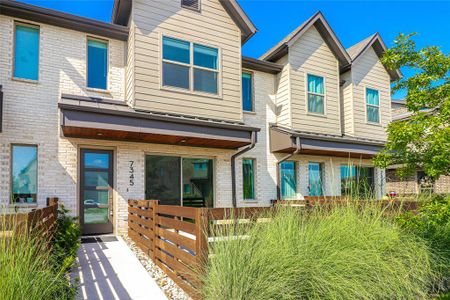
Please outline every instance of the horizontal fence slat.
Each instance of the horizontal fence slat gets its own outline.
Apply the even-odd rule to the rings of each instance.
[[[153,228],[153,225],[152,220],[148,219],[140,218],[139,216],[133,215],[129,215],[129,220],[131,220],[135,223],[145,226],[149,228]]]
[[[128,224],[130,228],[131,228],[138,233],[139,233],[145,236],[150,239],[152,239],[153,235],[152,230],[148,229],[146,229],[142,227],[135,223],[133,223],[130,219],[128,223]]]
[[[196,247],[196,241],[187,237],[181,235],[159,227],[155,227],[155,234],[164,239],[168,240],[173,243],[181,246],[188,249],[188,250],[195,251]]]
[[[214,208],[208,209],[209,220],[219,220],[230,219],[237,218],[235,219],[244,218],[251,218],[257,216],[262,213],[271,211],[271,208],[267,207],[250,207],[248,208]]]
[[[178,220],[171,218],[161,216],[157,216],[156,219],[156,223],[165,227],[172,228],[178,230],[187,232],[191,234],[195,234],[195,225],[194,223]]]
[[[129,213],[135,214],[139,216],[143,216],[149,218],[151,218],[153,215],[153,211],[150,209],[146,209],[146,210],[138,208],[139,207],[129,207],[128,210]]]
[[[154,261],[164,272],[167,275],[181,288],[187,293],[194,299],[200,299],[197,293],[194,288],[181,278],[175,273],[162,263],[158,260]]]
[[[196,209],[197,208],[166,205],[158,205],[156,209],[156,213],[161,214],[188,218],[195,219],[195,215]]]
[[[196,264],[195,255],[188,252],[182,249],[181,249],[174,245],[163,240],[159,239],[155,239],[155,246],[181,260],[187,264]]]

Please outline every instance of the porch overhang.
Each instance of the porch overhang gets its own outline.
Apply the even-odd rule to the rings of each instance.
[[[259,128],[249,127],[239,123],[227,122],[153,113],[145,111],[137,111],[120,101],[75,96],[63,95],[59,104],[62,135],[69,138],[81,138],[138,142],[214,148],[237,149],[252,143],[252,135],[259,131]]]
[[[300,140],[300,149],[299,154],[313,155],[358,158],[371,158],[377,154],[383,147],[384,143],[381,141],[353,138],[355,137],[338,136],[319,134],[314,134],[298,132],[288,129],[276,126],[270,126],[270,148],[272,153],[292,153],[297,149],[296,140],[298,137]]]

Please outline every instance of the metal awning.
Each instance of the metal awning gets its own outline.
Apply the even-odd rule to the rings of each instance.
[[[384,147],[384,142],[375,140],[364,139],[346,136],[340,136],[299,132],[276,126],[270,126],[270,144],[271,152],[276,153],[293,153],[297,148],[296,139],[300,137],[300,149],[299,154],[319,155],[343,157],[362,158],[371,158],[379,152]]]
[[[252,134],[258,132],[260,128],[249,127],[239,123],[189,117],[156,113],[145,111],[138,111],[128,106],[125,102],[105,99],[83,97],[70,95],[63,95],[58,105],[61,113],[61,124],[62,132],[65,137],[101,139],[177,145],[231,149],[235,149],[252,144]]]

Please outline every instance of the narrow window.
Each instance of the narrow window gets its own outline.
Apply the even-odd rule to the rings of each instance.
[[[200,10],[200,0],[181,0],[181,5],[182,7],[198,11]]]
[[[94,88],[106,90],[107,88],[108,59],[108,42],[95,39],[88,39],[88,48],[87,71],[87,87]]]
[[[255,186],[254,164],[255,160],[253,159],[244,159],[242,160],[243,168],[243,196],[244,200],[254,200],[255,198]]]
[[[373,123],[380,123],[380,118],[379,111],[380,107],[379,98],[379,91],[374,89],[366,88],[366,101],[367,117],[367,121]]]
[[[12,164],[11,162],[12,170],[11,174],[12,190],[12,201],[15,203],[36,203],[37,195],[37,147],[33,146],[13,145],[12,148]]]
[[[253,74],[244,72],[243,74],[242,72],[242,92],[243,110],[246,111],[250,111],[250,112],[254,111],[253,102],[253,84],[252,75]]]
[[[308,112],[313,113],[320,114],[324,114],[325,89],[324,86],[324,78],[322,77],[308,74],[307,77],[308,104]]]
[[[15,25],[15,41],[14,64],[14,77],[17,78],[32,80],[38,80],[39,66],[39,40],[40,34],[38,26],[27,25],[19,23]]]
[[[280,176],[281,182],[280,186],[281,190],[281,199],[295,199],[297,195],[296,166],[295,162],[291,161],[285,161],[280,164]]]
[[[218,90],[218,49],[204,46],[196,44],[194,44],[194,90],[196,91],[205,92],[213,94],[217,94]]]
[[[321,163],[314,162],[310,162],[308,167],[309,177],[309,195],[312,196],[323,196],[323,164]]]

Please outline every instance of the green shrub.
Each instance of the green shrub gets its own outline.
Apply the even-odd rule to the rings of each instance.
[[[337,207],[319,208],[309,211],[287,208],[280,209],[273,214],[270,221],[253,224],[244,224],[213,229],[213,234],[224,237],[210,244],[210,259],[206,267],[206,271],[202,277],[203,285],[200,291],[206,299],[416,299],[428,297],[429,288],[439,279],[432,270],[434,259],[425,243],[414,235],[405,233],[388,219],[382,216],[380,207],[373,207],[369,204],[362,209],[350,204]]]
[[[76,222],[76,218],[71,217],[66,214],[69,212],[64,206],[65,205],[60,205],[58,211],[58,218],[56,224],[56,229],[54,234],[52,243],[53,245],[53,256],[56,261],[56,265],[60,266],[62,271],[68,271],[73,265],[76,259],[77,255],[77,251],[80,245],[80,238],[81,232],[79,224]]]
[[[422,200],[421,205],[417,213],[408,212],[400,215],[397,219],[397,223],[403,228],[412,233],[426,240],[435,253],[440,257],[439,262],[435,264],[436,269],[444,275],[445,281],[444,290],[450,293],[450,196],[441,196],[435,195]]]
[[[32,300],[45,299],[74,299],[74,290],[70,285],[65,273],[59,267],[54,264],[54,260],[49,253],[52,253],[52,246],[48,239],[43,237],[43,232],[20,230],[13,221],[11,231],[0,229],[0,299],[5,300],[28,299]],[[0,226],[4,228],[7,226]]]
[[[75,260],[79,242],[80,230],[79,225],[75,223],[73,218],[67,216],[67,211],[62,204],[58,211],[58,217],[54,234],[52,239],[45,233],[35,230],[30,232],[20,228],[15,217],[7,225],[5,219],[0,226],[0,299],[5,300],[27,299],[31,300],[50,299],[75,299],[76,287],[72,286],[68,277],[68,273]]]

